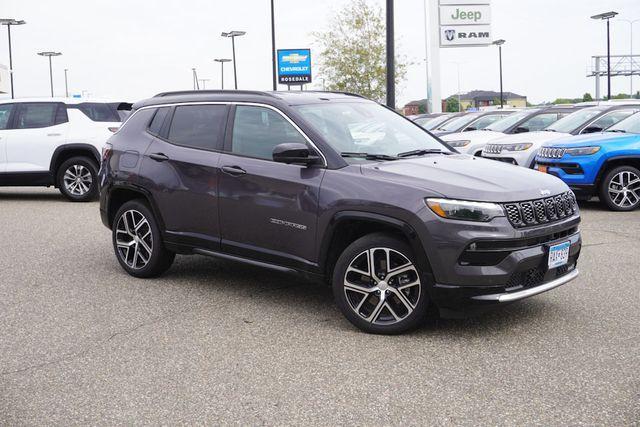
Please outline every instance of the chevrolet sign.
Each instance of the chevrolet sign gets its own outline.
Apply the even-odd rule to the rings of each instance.
[[[311,60],[310,49],[283,49],[277,51],[278,65],[278,83],[288,85],[300,85],[311,82]]]

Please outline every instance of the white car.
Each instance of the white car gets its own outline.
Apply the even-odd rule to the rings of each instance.
[[[453,133],[440,137],[446,142],[460,152],[472,155],[480,156],[486,144],[490,142],[506,135],[539,131],[545,128],[556,121],[560,118],[577,110],[575,106],[552,106],[550,107],[536,108],[528,109],[508,115],[507,117],[497,121],[483,129],[474,131]]]
[[[96,100],[55,98],[0,100],[0,186],[55,186],[71,201],[86,201],[96,198],[98,191],[97,175],[103,145],[118,128],[131,109],[131,103]]]
[[[558,139],[583,134],[600,132],[617,123],[627,117],[637,112],[640,108],[640,101],[638,105],[625,104],[612,106],[608,104],[583,109],[575,112],[557,121],[542,131],[511,135],[494,140],[485,146],[482,152],[482,157],[488,158],[526,167],[534,167],[536,154],[545,143]]]

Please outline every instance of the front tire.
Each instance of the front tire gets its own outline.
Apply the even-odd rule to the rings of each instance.
[[[418,327],[425,320],[428,306],[428,299],[425,281],[425,277],[419,269],[410,246],[403,241],[391,235],[383,233],[375,233],[360,238],[347,247],[340,256],[334,269],[332,286],[336,303],[347,319],[358,328],[368,333],[385,334],[399,334]]]
[[[69,200],[75,202],[86,202],[96,199],[98,195],[98,181],[97,177],[98,169],[96,163],[85,157],[72,157],[61,164],[58,169],[56,182],[61,193]]]
[[[122,205],[115,215],[112,228],[112,240],[115,254],[122,268],[129,274],[135,277],[144,278],[155,277],[160,275],[170,268],[175,258],[175,253],[169,251],[164,247],[157,221],[151,211],[145,203],[139,200],[132,200]]]
[[[614,211],[632,211],[640,206],[640,171],[632,166],[621,166],[613,169],[606,174],[600,186],[600,198],[606,204],[608,208]]]

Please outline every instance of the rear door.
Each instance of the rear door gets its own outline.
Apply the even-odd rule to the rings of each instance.
[[[15,116],[12,120],[11,129],[7,131],[8,137],[6,144],[6,172],[42,172],[49,171],[52,155],[56,148],[65,142],[68,130],[68,119],[65,104],[56,102],[36,102],[34,103],[20,103],[16,104]]]
[[[220,225],[223,249],[227,252],[265,261],[302,268],[313,262],[317,221],[318,195],[325,168],[318,166],[309,167],[273,162],[272,151],[276,145],[289,142],[308,144],[307,139],[293,123],[279,111],[266,106],[244,105],[235,106],[231,135],[227,138],[220,165]]]
[[[7,129],[10,123],[11,113],[14,108],[14,104],[0,104],[0,173],[5,172],[6,170],[6,146],[10,133]]]
[[[159,108],[151,122],[147,131],[156,136],[144,154],[140,174],[140,178],[144,186],[152,191],[153,198],[161,213],[168,239],[175,243],[179,243],[219,250],[220,234],[218,216],[218,186],[219,172],[218,168],[229,107],[225,104],[196,104]]]

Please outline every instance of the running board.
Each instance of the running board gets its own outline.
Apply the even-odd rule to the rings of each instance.
[[[278,265],[254,260],[233,255],[218,252],[200,248],[194,248],[193,251],[194,253],[206,256],[239,262],[259,267],[265,268],[282,272],[287,273],[293,273],[297,274],[298,271],[287,267],[283,267]]]

